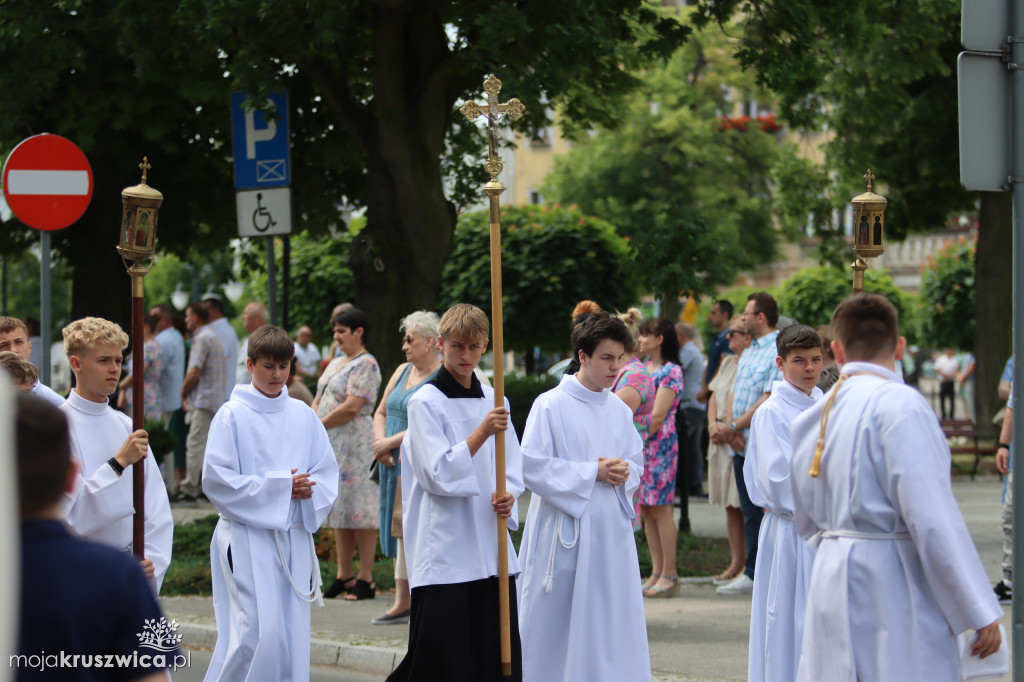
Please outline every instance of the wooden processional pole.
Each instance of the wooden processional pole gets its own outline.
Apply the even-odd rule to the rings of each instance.
[[[503,327],[499,196],[505,190],[497,178],[504,166],[498,156],[498,124],[506,115],[515,121],[523,115],[525,108],[519,100],[514,98],[503,104],[497,103],[502,83],[492,73],[484,80],[484,89],[488,97],[487,104],[482,106],[470,100],[459,110],[470,122],[482,115],[487,117],[489,154],[485,167],[491,178],[483,188],[489,200],[490,251],[492,314],[492,352],[494,360],[494,407],[504,407]],[[499,516],[497,520],[497,539],[499,582],[499,610],[501,645],[501,664],[503,677],[512,675],[508,570],[507,521]],[[495,460],[496,494],[500,499],[506,492],[504,432],[497,432],[495,436]]]
[[[147,184],[147,172],[152,167],[145,156],[139,167],[142,172],[141,184],[122,190],[123,211],[120,231],[120,243],[117,249],[131,278],[132,312],[131,339],[133,359],[132,373],[133,407],[132,411],[133,431],[144,429],[144,347],[143,330],[145,309],[144,304],[144,279],[152,264],[154,255],[158,211],[164,195]],[[145,457],[132,465],[133,497],[133,554],[140,559],[145,559]]]

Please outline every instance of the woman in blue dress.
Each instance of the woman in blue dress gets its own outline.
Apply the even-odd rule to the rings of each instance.
[[[372,447],[378,466],[380,482],[380,543],[384,555],[395,558],[395,601],[393,606],[372,622],[379,625],[409,623],[411,599],[401,536],[400,507],[400,446],[408,424],[407,407],[410,397],[437,373],[440,364],[436,347],[439,330],[439,317],[433,312],[417,311],[402,319],[400,330],[403,334],[403,348],[407,362],[398,367],[390,379],[373,419],[374,440]],[[399,511],[395,514],[396,497],[398,501]]]

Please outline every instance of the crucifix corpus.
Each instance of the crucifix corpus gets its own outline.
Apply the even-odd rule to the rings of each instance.
[[[495,408],[504,406],[503,329],[499,196],[505,189],[497,179],[504,166],[498,156],[499,138],[498,125],[506,117],[516,120],[522,117],[526,107],[515,97],[504,104],[499,104],[498,98],[501,88],[501,81],[491,74],[483,81],[488,103],[482,105],[472,100],[468,101],[459,110],[470,122],[481,116],[487,117],[489,155],[484,167],[491,177],[483,188],[489,199],[490,256],[491,274],[493,378]],[[507,521],[498,516],[497,521],[499,588],[499,610],[501,641],[501,663],[503,676],[511,676],[511,654],[507,544]],[[504,432],[498,432],[495,436],[495,460],[496,494],[499,498],[506,493]]]

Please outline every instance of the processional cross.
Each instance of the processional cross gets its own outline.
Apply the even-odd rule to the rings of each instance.
[[[500,226],[499,196],[505,189],[496,179],[504,167],[497,153],[500,140],[498,126],[506,116],[514,120],[521,118],[525,111],[524,105],[515,97],[504,104],[497,102],[502,83],[492,73],[484,80],[484,89],[488,96],[486,106],[470,99],[459,110],[470,122],[482,115],[487,116],[489,155],[484,167],[492,179],[484,185],[484,192],[489,196],[489,209],[493,358],[494,399],[496,408],[504,406],[504,367]],[[499,581],[499,615],[501,638],[501,664],[503,676],[511,676],[511,652],[508,577],[507,521],[499,516],[497,520],[497,538]],[[496,495],[500,498],[506,493],[505,468],[505,448],[504,433],[499,431],[495,436],[495,463]]]

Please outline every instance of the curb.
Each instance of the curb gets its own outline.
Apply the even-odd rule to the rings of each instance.
[[[335,667],[368,674],[385,676],[391,673],[394,668],[405,654],[405,650],[368,645],[362,645],[318,639],[311,639],[310,660],[312,665]],[[182,645],[187,648],[214,649],[217,638],[217,631],[215,626],[196,623],[182,622],[180,621],[176,632],[182,636]]]

